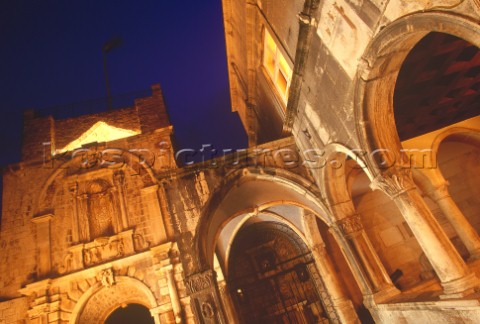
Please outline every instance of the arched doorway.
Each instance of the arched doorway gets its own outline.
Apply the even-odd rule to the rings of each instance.
[[[137,304],[129,304],[124,307],[120,307],[114,310],[108,317],[105,322],[105,324],[129,324],[133,323],[142,324],[155,324],[149,310],[145,306]]]
[[[116,311],[121,314],[125,315],[124,311],[118,310],[124,307],[126,308],[130,305],[138,305],[127,308],[127,313],[139,311],[141,314],[145,313],[143,308],[147,309],[152,320],[158,321],[158,317],[154,317],[148,310],[152,309],[158,306],[154,294],[146,284],[137,279],[124,276],[113,277],[113,271],[109,269],[104,271],[105,277],[102,277],[103,282],[98,282],[89,288],[80,298],[77,302],[72,314],[76,314],[70,318],[70,323],[80,323],[98,324],[103,323]],[[119,315],[115,315],[115,319]]]
[[[252,224],[241,229],[234,240],[229,262],[230,275],[227,281],[240,320],[245,323],[317,323],[328,322],[328,316],[324,305],[320,297],[322,287],[321,280],[315,266],[312,254],[298,235],[286,225],[275,222],[263,222]]]

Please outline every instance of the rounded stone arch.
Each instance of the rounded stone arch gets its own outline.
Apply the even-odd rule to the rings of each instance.
[[[255,214],[270,207],[282,204],[298,206],[317,215],[329,226],[333,223],[327,208],[318,198],[320,194],[314,184],[299,176],[283,169],[259,170],[255,168],[246,168],[229,175],[227,179],[211,197],[204,208],[195,232],[194,243],[194,252],[198,257],[197,271],[213,268],[213,258],[215,245],[222,228],[232,219],[243,214]]]
[[[292,222],[281,215],[273,212],[268,211],[264,211],[260,214],[267,219],[262,222],[275,222],[280,223],[286,226],[292,230],[296,235],[300,237],[305,244],[311,249],[312,248],[311,243],[306,237],[306,233]],[[232,231],[227,244],[227,248],[225,252],[224,268],[222,268],[224,276],[228,277],[229,273],[229,262],[230,254],[232,245],[238,233],[241,229],[251,218],[257,216],[254,214],[246,214],[242,220],[238,223]],[[307,227],[303,230],[307,231]]]
[[[345,173],[347,157],[355,161],[361,170],[366,174],[370,181],[371,181],[375,178],[366,166],[366,162],[353,150],[341,144],[333,143],[335,144],[329,144],[325,149],[325,159],[326,163],[321,172],[321,182],[323,191],[329,204],[347,201],[351,199],[349,186],[347,182],[347,177]],[[338,166],[332,166],[334,162]]]
[[[366,161],[373,174],[378,174],[380,169],[396,164],[406,162],[405,156],[401,154],[401,145],[395,123],[393,99],[397,77],[403,62],[410,51],[417,43],[421,39],[430,32],[437,32],[449,34],[462,39],[480,48],[480,27],[477,21],[454,13],[430,11],[432,12],[415,13],[401,18],[388,25],[375,36],[365,51],[357,72],[356,79],[354,102],[354,109],[357,131],[362,149],[366,150],[368,157]]]
[[[151,310],[159,305],[151,289],[141,281],[137,279],[124,276],[119,276],[115,278],[115,283],[109,287],[105,286],[98,282],[89,288],[80,298],[77,302],[72,312],[69,323],[74,324],[88,323],[95,324],[102,324],[114,310],[123,305],[135,303],[142,305]]]
[[[71,159],[66,162],[62,163],[55,167],[47,179],[42,186],[35,203],[33,213],[34,216],[45,211],[45,201],[49,201],[51,199],[55,192],[49,189],[53,185],[55,181],[64,171],[78,162],[73,159]],[[121,151],[121,154],[126,157],[125,165],[130,169],[136,171],[141,169],[145,170],[145,176],[142,177],[142,181],[147,185],[151,185],[157,183],[157,181],[154,172],[148,163],[141,163],[141,156],[138,156],[128,150],[116,149]],[[117,170],[117,168],[110,168],[113,170]],[[120,166],[118,170],[122,169]]]
[[[480,148],[480,130],[462,127],[451,127],[437,134],[431,141],[429,149],[429,154],[425,155],[426,159],[422,162],[429,166],[436,167],[432,169],[430,167],[426,170],[419,168],[413,168],[412,173],[415,184],[424,192],[431,190],[433,185],[442,183],[445,178],[442,172],[438,166],[438,151],[440,146],[445,140],[450,139],[467,144],[470,144]]]
[[[456,141],[474,145],[480,147],[480,129],[473,129],[461,127],[453,127],[447,129],[436,136],[433,140],[430,149],[432,163],[436,161],[436,154],[442,142],[448,138],[453,139]],[[436,165],[435,163],[431,165]]]

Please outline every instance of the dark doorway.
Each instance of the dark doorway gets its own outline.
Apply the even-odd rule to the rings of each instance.
[[[480,51],[477,47],[462,39],[445,33],[431,32],[419,41],[410,52],[403,63],[396,82],[394,97],[394,109],[396,125],[400,140],[404,141],[479,115],[478,103],[480,99]]]
[[[228,285],[242,323],[329,323],[323,302],[319,297],[322,284],[315,266],[312,255],[304,243],[296,233],[288,227],[280,223],[270,222],[264,222],[250,225],[240,230],[233,243],[229,264],[230,273],[228,280]]]

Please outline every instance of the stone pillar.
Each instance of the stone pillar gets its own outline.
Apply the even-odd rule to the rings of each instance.
[[[324,284],[326,290],[331,299],[334,308],[339,318],[342,323],[359,323],[357,315],[352,303],[345,294],[332,262],[327,252],[325,244],[321,236],[316,220],[316,216],[312,214],[305,214],[304,217],[306,228],[307,236],[311,243],[312,254],[314,258],[316,266]]]
[[[76,182],[69,186],[69,191],[71,195],[70,200],[71,198],[71,204],[72,208],[71,212],[72,226],[72,243],[75,244],[79,242],[79,226],[78,221],[79,223],[78,214],[78,206],[77,202],[78,190],[78,185]]]
[[[175,323],[182,323],[182,311],[179,297],[177,288],[175,282],[174,274],[172,265],[167,265],[162,268],[162,272],[163,272],[167,280],[168,287],[170,298],[175,319]]]
[[[372,296],[363,296],[366,297],[371,297],[376,303],[401,293],[393,284],[386,270],[371,243],[365,231],[361,222],[361,216],[355,213],[353,202],[350,201],[342,204],[342,212],[340,212],[340,208],[336,208],[338,220],[336,226],[342,235],[348,240],[349,244],[361,261],[365,275],[371,286],[372,292]]]
[[[451,224],[469,252],[470,256],[470,260],[475,260],[480,259],[480,239],[476,231],[460,210],[450,195],[448,188],[448,182],[444,180],[444,182],[440,185],[427,192],[427,195],[434,201],[435,201]]]
[[[113,180],[117,194],[118,199],[120,207],[121,220],[118,223],[122,225],[120,227],[122,231],[128,229],[129,225],[128,222],[127,209],[125,200],[124,187],[124,183],[125,177],[124,172],[120,170],[120,171],[115,172],[113,176]]]
[[[425,202],[416,189],[412,178],[410,169],[389,169],[389,171],[377,176],[371,184],[372,189],[379,189],[386,193],[395,203],[398,207],[440,280],[444,290],[444,298],[460,298],[474,292],[474,288],[478,287],[479,282],[473,273],[471,273],[462,259],[432,214]]]
[[[31,221],[36,225],[37,249],[37,273],[40,278],[47,276],[51,270],[51,232],[50,223],[53,217],[53,214],[46,214],[44,215],[35,217]]]
[[[175,236],[174,229],[173,231],[172,221],[173,217],[169,212],[168,206],[169,202],[169,198],[167,196],[167,192],[165,186],[167,185],[163,182],[162,182],[157,191],[160,206],[161,210],[161,214],[163,218],[165,231],[166,231],[167,239],[169,240],[173,240]]]
[[[207,270],[203,272],[194,274],[185,279],[188,294],[191,300],[191,307],[196,319],[197,323],[212,324],[226,324],[227,322],[224,313],[216,280],[216,273],[212,270]]]
[[[167,242],[167,236],[163,217],[162,212],[159,201],[158,194],[158,185],[153,185],[153,186],[142,188],[141,191],[142,203],[149,219],[152,231],[153,244],[161,244]]]
[[[228,287],[225,281],[223,280],[219,282],[218,281],[219,290],[222,303],[225,310],[225,315],[226,315],[228,319],[228,323],[239,323],[236,313],[235,307],[231,298],[230,292],[228,291]]]
[[[88,194],[85,193],[77,196],[78,202],[77,206],[78,210],[78,221],[79,237],[79,241],[83,242],[87,242],[90,241],[90,232],[88,214]]]

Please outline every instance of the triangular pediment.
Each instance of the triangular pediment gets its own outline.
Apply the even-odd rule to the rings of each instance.
[[[76,139],[68,144],[62,148],[56,150],[56,153],[61,153],[74,150],[79,148],[86,144],[108,142],[136,135],[140,133],[139,131],[124,129],[112,126],[102,121],[99,121],[90,128]]]

